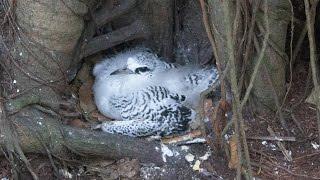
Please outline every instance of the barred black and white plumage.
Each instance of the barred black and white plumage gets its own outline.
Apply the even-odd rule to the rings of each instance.
[[[155,110],[159,110],[169,104],[169,99],[171,103],[182,103],[185,99],[184,95],[175,94],[170,92],[166,88],[159,86],[150,86],[143,89],[138,90],[128,94],[125,96],[117,96],[111,97],[110,102],[111,100],[111,105],[115,107],[117,111],[121,112],[122,120],[141,119],[141,120],[148,119],[155,114],[151,111]],[[165,102],[168,104],[163,104]]]
[[[185,130],[187,125],[195,116],[194,109],[199,105],[200,97],[200,93],[205,90],[210,86],[219,84],[217,70],[213,67],[203,69],[195,66],[182,66],[162,61],[155,54],[141,50],[137,50],[121,54],[110,59],[107,59],[95,66],[94,71],[96,78],[94,88],[95,102],[100,112],[105,115],[116,120],[111,122],[106,122],[100,125],[102,130],[111,133],[117,133],[132,136],[167,135],[178,131]]]
[[[181,101],[186,100],[183,96],[171,93],[166,88],[159,86],[151,86],[131,93],[126,96],[115,96],[110,99],[111,104],[121,114],[122,121],[105,122],[101,127],[104,131],[111,133],[117,133],[132,136],[162,135],[166,135],[183,130],[185,130],[189,122],[193,119],[195,114],[193,110],[182,105]]]

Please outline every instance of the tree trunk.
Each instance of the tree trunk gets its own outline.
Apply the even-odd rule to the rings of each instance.
[[[151,28],[152,35],[147,43],[154,47],[155,50],[164,57],[169,59],[173,59],[174,37],[173,31],[174,21],[174,15],[173,17],[174,9],[174,0],[149,0],[144,3],[143,9],[143,15],[146,20]]]
[[[289,2],[287,1],[281,1],[273,0],[268,2],[268,10],[270,34],[269,41],[267,48],[256,78],[254,84],[252,91],[253,100],[256,105],[262,109],[268,108],[269,109],[276,110],[276,104],[275,95],[273,91],[275,90],[277,96],[280,103],[282,103],[286,90],[286,76],[285,78],[286,65],[288,61],[288,57],[285,53],[285,47],[287,30],[290,19],[285,17],[290,17]],[[255,55],[251,61],[251,67],[249,72],[252,72],[255,64],[255,60],[258,59],[258,55]],[[263,19],[257,19],[258,26],[262,26]],[[261,43],[263,40],[263,36],[258,39]],[[272,85],[269,83],[268,78],[270,77]],[[263,71],[264,67],[266,67],[267,71]],[[263,31],[260,27],[260,32]],[[263,30],[266,30],[265,26]]]
[[[287,1],[279,1],[273,0],[268,2],[268,13],[270,34],[268,44],[261,64],[251,92],[251,96],[257,110],[261,110],[270,109],[275,110],[276,106],[274,95],[274,90],[278,96],[278,100],[281,103],[285,93],[285,71],[287,58],[285,54],[285,47],[287,28],[290,18],[283,18],[286,17],[290,17],[289,4]],[[224,69],[226,66],[228,57],[227,54],[225,25],[223,19],[224,15],[222,9],[222,2],[218,0],[211,0],[209,1],[212,30],[217,45],[218,55]],[[240,17],[237,21],[238,27],[234,37],[236,50],[237,66],[238,77],[240,80],[241,66],[246,62],[242,62],[243,59],[242,54],[245,50],[240,43],[240,41],[243,35],[243,28],[245,27],[243,17]],[[263,18],[264,14],[262,4],[262,2],[258,9],[257,14],[254,31],[255,32],[250,47],[254,50],[253,41],[256,36],[256,44],[261,50],[262,43],[266,29]],[[248,81],[252,75],[253,70],[258,58],[259,53],[256,50],[249,55],[247,66],[245,65],[247,75],[245,79]],[[235,1],[232,2],[229,7],[232,21],[234,21],[236,12],[237,10]],[[268,82],[268,76],[271,79],[272,85]],[[266,67],[267,71],[263,71],[264,67]],[[251,11],[251,7],[247,10]],[[251,3],[250,6],[254,6]],[[257,34],[261,34],[258,37]]]
[[[16,8],[16,18],[17,26],[15,27],[17,38],[12,52],[14,56],[12,60],[13,77],[16,83],[14,88],[8,93],[15,93],[14,97],[6,105],[7,110],[11,113],[17,112],[21,109],[31,104],[40,104],[52,108],[52,110],[57,111],[62,100],[61,95],[65,93],[67,84],[66,78],[66,74],[74,48],[82,32],[84,25],[82,17],[87,11],[86,6],[78,1],[66,1],[69,3],[63,3],[63,1],[54,1],[48,0],[42,1],[28,0],[17,1]]]
[[[5,109],[8,113],[8,117],[1,113],[1,133],[0,144],[5,145],[10,141],[9,137],[15,138],[20,145],[22,150],[27,153],[49,153],[67,157],[70,150],[80,154],[102,156],[116,159],[126,157],[137,158],[143,162],[152,162],[159,165],[163,163],[160,144],[156,142],[148,142],[144,140],[86,130],[80,130],[60,124],[61,119],[59,111],[67,95],[71,95],[68,91],[67,72],[74,54],[74,50],[84,29],[84,17],[88,10],[86,5],[77,0],[57,1],[46,0],[42,1],[30,0],[17,1],[15,10],[16,16],[16,24],[13,28],[16,32],[16,40],[11,49],[12,58],[8,66],[12,71],[12,84],[7,87],[4,96],[8,100],[5,104]],[[150,4],[146,7],[154,8],[153,15],[144,17],[145,21],[153,21],[152,37],[155,41],[154,46],[168,56],[172,56],[172,36],[171,23],[172,13],[167,14],[173,9],[171,1],[159,1],[158,9]],[[122,39],[118,33],[112,42],[108,41],[99,43],[108,43],[105,48],[101,48],[99,51],[112,47],[114,41],[116,46],[130,39],[136,30],[140,39],[139,33],[149,34],[146,29],[135,22],[128,26],[128,38]],[[126,10],[133,6],[136,1],[130,1],[127,8],[118,8],[116,18]],[[4,122],[15,125],[15,132],[4,131],[10,126]],[[99,26],[112,20],[111,17],[96,22]],[[143,23],[138,17],[136,22]],[[161,23],[154,22],[155,19],[160,20]],[[142,28],[147,31],[137,31]],[[13,146],[9,151],[14,151]],[[89,41],[89,45],[95,41]],[[102,13],[97,15],[106,16]],[[40,112],[39,109],[45,113]]]

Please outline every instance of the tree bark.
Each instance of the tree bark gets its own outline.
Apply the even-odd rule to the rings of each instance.
[[[173,59],[174,37],[173,27],[174,25],[174,0],[149,0],[145,2],[143,9],[143,17],[150,26],[152,34],[148,42],[161,56],[169,59]]]
[[[264,57],[259,69],[266,65],[273,87],[267,82],[265,71],[259,70],[254,82],[254,85],[251,92],[251,96],[257,110],[261,110],[270,109],[275,110],[276,106],[273,88],[277,94],[278,98],[281,103],[285,93],[285,68],[286,62],[285,47],[287,27],[290,18],[282,18],[285,17],[289,17],[289,5],[287,1],[281,1],[271,0],[273,1],[268,1],[270,38],[269,37],[268,45],[265,52]],[[222,9],[222,2],[218,0],[211,0],[208,1],[210,8],[210,14],[213,34],[217,45],[218,55],[222,63],[223,69],[226,67],[227,54],[226,41],[225,39],[226,35],[225,26],[223,22],[224,15]],[[264,13],[261,7],[258,10],[254,29],[256,34],[265,34],[266,27],[264,27],[263,17]],[[238,21],[238,28],[234,38],[236,50],[236,52],[242,52],[245,51],[243,49],[239,51],[241,38],[243,34],[244,22],[243,17],[240,17]],[[248,61],[246,75],[246,79],[250,79],[250,78],[259,55],[256,50],[254,53],[249,56]],[[236,7],[235,1],[232,2],[229,7],[232,21],[235,19]],[[242,63],[238,55],[242,55],[239,53],[236,56],[238,60],[236,65],[239,79],[240,76]],[[264,36],[259,36],[253,35],[257,37],[258,46],[261,46]],[[254,47],[252,41],[251,50]],[[251,9],[247,10],[251,12]]]
[[[58,111],[59,105],[62,101],[62,95],[67,93],[67,88],[66,73],[69,66],[74,48],[80,36],[84,26],[82,15],[87,12],[86,6],[80,2],[76,1],[54,1],[48,0],[42,1],[29,0],[17,1],[16,8],[16,24],[12,27],[16,32],[16,40],[12,50],[11,68],[13,71],[13,78],[15,81],[14,88],[8,88],[7,94],[4,94],[5,97],[12,96],[6,105],[6,109],[11,113],[17,112],[22,108],[32,104],[40,104],[52,108],[54,111]]]
[[[288,57],[285,53],[285,47],[287,30],[290,19],[285,17],[290,17],[289,2],[287,1],[283,1],[271,0],[273,1],[268,1],[269,7],[268,6],[270,36],[263,60],[258,72],[258,74],[254,82],[252,93],[253,99],[255,104],[262,109],[269,108],[267,109],[276,110],[277,107],[274,96],[273,87],[277,95],[280,103],[281,104],[285,94],[286,88],[285,84],[286,76],[285,78],[286,65],[288,61]],[[263,20],[258,18],[257,21],[261,33],[265,34],[262,29]],[[256,56],[251,60],[251,64],[249,72],[252,72],[255,64],[255,60],[258,55],[254,55]],[[268,82],[266,73],[268,73],[271,79],[272,85]],[[263,71],[263,66],[266,66],[267,72]],[[261,43],[263,40],[263,36],[258,39]],[[264,31],[266,29],[264,26]]]

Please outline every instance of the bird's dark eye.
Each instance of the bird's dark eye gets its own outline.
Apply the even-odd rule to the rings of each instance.
[[[151,70],[147,67],[138,67],[140,68],[136,68],[135,71],[136,75],[137,74],[143,73],[149,71]]]

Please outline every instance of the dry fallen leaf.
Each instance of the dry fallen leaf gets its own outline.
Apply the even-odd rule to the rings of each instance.
[[[92,79],[82,84],[82,85],[79,90],[79,94],[80,106],[84,113],[89,113],[96,109],[96,108],[95,104],[93,100],[93,96],[92,89],[93,81]]]
[[[226,126],[227,119],[226,115],[230,110],[230,106],[227,101],[223,100],[220,100],[217,107],[215,108],[214,115],[211,115],[212,118],[211,119],[213,127],[216,137],[221,137],[216,139],[216,145],[215,145],[218,149],[222,151],[223,148],[222,135],[221,135],[225,126]]]
[[[68,123],[70,126],[81,128],[87,128],[90,126],[81,120],[79,119],[75,119],[71,121]]]
[[[211,99],[205,99],[204,104],[204,106],[205,116],[209,117],[212,116],[213,108],[213,103]]]
[[[96,110],[94,110],[94,111],[90,113],[90,116],[92,120],[96,120],[102,122],[102,121],[111,120],[110,118],[104,116]]]
[[[239,162],[239,160],[237,152],[237,146],[236,137],[237,136],[233,135],[230,140],[229,142],[230,148],[230,160],[228,164],[228,167],[231,169],[236,169]]]
[[[91,68],[89,65],[90,64],[84,63],[79,71],[77,75],[77,79],[80,80],[81,83],[84,83],[93,78],[92,77],[90,74]]]
[[[184,135],[178,136],[180,135],[170,137],[170,136],[165,137],[161,139],[162,143],[167,144],[173,144],[177,143],[191,140],[195,138],[203,136],[202,135],[202,134],[200,130],[194,130],[196,131],[192,131],[189,133]]]
[[[132,179],[138,176],[139,176],[140,165],[138,161],[135,159],[131,160],[119,161],[118,164],[118,170],[117,168],[119,175],[123,178],[128,178]]]

